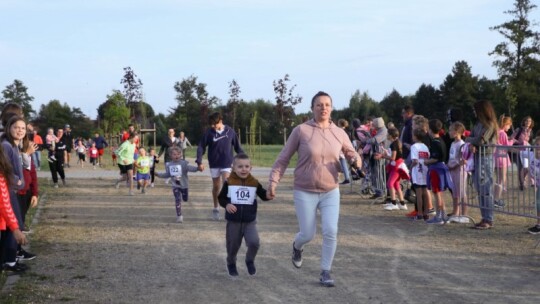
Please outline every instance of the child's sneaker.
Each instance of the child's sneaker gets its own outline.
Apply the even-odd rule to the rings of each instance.
[[[408,210],[407,206],[405,202],[401,202],[397,204],[397,205],[400,211],[401,210]]]
[[[215,208],[212,211],[212,216],[213,220],[218,221],[220,220],[219,209]]]
[[[461,217],[459,216],[453,215],[448,218],[448,222],[453,223],[461,223]]]
[[[254,261],[246,261],[246,266],[249,274],[251,275],[255,275],[256,273],[256,269],[254,263]]]
[[[426,221],[427,224],[436,224],[440,225],[444,224],[444,220],[441,218],[443,217],[441,217],[437,215],[438,216],[434,216],[433,218]]]
[[[386,204],[385,204],[383,209],[389,211],[397,210],[400,208],[395,204],[390,202]]]
[[[531,234],[540,234],[540,225],[535,225],[537,226],[534,226],[528,229],[528,232]]]
[[[179,216],[177,216],[176,222],[179,223],[183,223],[183,216],[181,215]]]
[[[150,187],[153,188],[155,187],[155,184],[153,183],[151,183]]]
[[[405,215],[406,217],[410,217],[413,218],[417,216],[418,214],[419,213],[415,210],[414,210],[410,212]]]
[[[463,224],[467,224],[471,222],[470,221],[468,217],[466,216],[459,216],[459,223]]]
[[[141,191],[142,194],[146,194],[146,190],[144,186]]]
[[[236,264],[228,264],[227,267],[229,276],[233,277],[237,277],[239,275],[236,267]]]
[[[296,249],[293,242],[293,248],[292,261],[293,265],[297,268],[300,268],[302,265],[302,254],[303,250]]]

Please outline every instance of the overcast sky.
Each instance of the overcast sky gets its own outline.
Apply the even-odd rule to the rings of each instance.
[[[366,91],[378,102],[394,88],[403,95],[413,94],[422,83],[439,86],[458,60],[468,61],[474,75],[497,78],[496,70],[492,66],[493,58],[487,54],[503,39],[501,35],[488,29],[511,19],[504,11],[512,9],[514,0],[449,0],[381,1],[343,0],[326,1],[312,0],[235,0],[231,1],[187,0],[143,0],[0,0],[0,91],[17,79],[23,81],[34,100],[33,106],[36,111],[41,105],[55,99],[81,109],[88,117],[95,118],[97,108],[114,89],[123,89],[120,83],[124,67],[130,66],[142,81],[145,100],[159,113],[168,114],[170,107],[176,106],[174,83],[193,75],[206,84],[209,93],[227,103],[229,82],[234,78],[241,87],[241,98],[249,101],[259,98],[274,101],[273,82],[288,73],[297,94],[304,97],[304,102],[297,107],[297,112],[309,111],[309,100],[320,89],[332,95],[335,109],[345,108],[355,90]],[[533,12],[532,19],[540,21],[538,9]]]

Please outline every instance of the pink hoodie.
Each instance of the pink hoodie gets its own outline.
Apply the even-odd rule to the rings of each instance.
[[[292,156],[297,152],[298,156],[297,166],[294,171],[294,189],[311,192],[327,192],[339,187],[338,182],[338,173],[341,169],[339,159],[340,151],[344,154],[346,159],[350,161],[355,158],[360,157],[354,149],[350,140],[345,131],[337,126],[332,122],[328,128],[322,128],[312,119],[296,127],[292,132],[286,144],[273,165],[269,178],[270,184],[277,184],[280,180],[286,170]]]

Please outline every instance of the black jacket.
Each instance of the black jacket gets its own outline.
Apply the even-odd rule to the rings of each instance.
[[[227,181],[223,185],[221,191],[218,196],[218,200],[220,205],[225,208],[227,204],[231,203],[231,199],[227,196],[229,191],[229,185],[248,186],[256,187],[256,193],[258,197],[265,201],[269,200],[266,197],[267,192],[257,180],[250,175],[245,179],[241,179],[233,172]],[[229,221],[249,223],[256,219],[257,209],[257,200],[256,198],[252,205],[234,204],[237,207],[237,211],[234,213],[225,212],[225,219]]]

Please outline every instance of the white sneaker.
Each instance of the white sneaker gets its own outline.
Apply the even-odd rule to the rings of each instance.
[[[459,223],[466,224],[470,223],[470,221],[468,217],[464,216],[460,216],[459,219]]]
[[[389,211],[397,210],[400,208],[396,205],[398,204],[394,205],[393,203],[389,203],[385,204],[383,209]]]
[[[154,186],[154,183],[151,183],[150,187],[153,188],[154,188],[155,184]]]
[[[169,184],[169,183],[171,179],[169,178],[168,177],[165,181],[165,184]]]
[[[179,216],[177,216],[176,223],[183,223],[183,216],[181,215]]]
[[[220,220],[219,209],[215,208],[212,211],[212,216],[213,220],[217,221]]]
[[[397,205],[399,210],[408,210],[407,204],[405,202],[404,204],[398,203]]]
[[[448,218],[448,222],[453,223],[461,223],[461,217],[459,216],[453,216],[455,215],[451,216]]]

